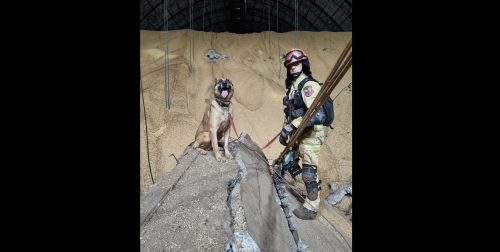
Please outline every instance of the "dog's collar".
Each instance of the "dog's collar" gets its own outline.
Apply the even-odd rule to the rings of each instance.
[[[218,99],[216,99],[216,101],[220,106],[224,107],[228,107],[230,105],[230,101],[221,101]]]

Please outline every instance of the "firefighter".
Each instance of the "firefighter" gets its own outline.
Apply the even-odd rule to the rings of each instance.
[[[285,56],[285,60],[284,64],[287,70],[287,76],[285,83],[287,90],[287,95],[283,98],[285,117],[285,122],[279,138],[280,143],[286,146],[288,139],[298,127],[301,122],[307,110],[311,105],[321,88],[320,84],[312,77],[310,66],[309,59],[305,52],[300,49],[292,48]],[[297,176],[301,172],[307,193],[305,201],[303,205],[292,212],[299,218],[305,220],[310,220],[316,218],[319,209],[321,182],[318,177],[317,171],[320,155],[320,150],[324,140],[324,128],[325,114],[323,110],[319,110],[306,125],[307,126],[297,139],[298,139],[293,149],[297,149],[302,163],[302,167],[299,166],[298,159],[295,165],[299,172],[295,172],[292,176]]]

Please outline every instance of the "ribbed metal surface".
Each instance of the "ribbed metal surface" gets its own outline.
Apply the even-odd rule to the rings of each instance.
[[[261,0],[257,1],[247,0],[140,0],[141,30],[165,30],[164,21],[164,5],[167,1],[169,22],[169,30],[190,29],[190,18],[191,14],[193,18],[192,29],[200,31],[246,33],[268,31],[288,32],[296,29],[295,14],[295,0]],[[352,5],[350,0],[300,0],[298,4],[298,30],[307,31],[352,31]],[[191,9],[189,3],[193,4]]]

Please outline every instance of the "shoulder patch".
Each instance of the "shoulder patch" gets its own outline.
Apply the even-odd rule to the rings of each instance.
[[[307,96],[305,97],[310,97],[313,93],[313,91],[312,86],[306,86],[308,87],[304,87],[304,94]]]

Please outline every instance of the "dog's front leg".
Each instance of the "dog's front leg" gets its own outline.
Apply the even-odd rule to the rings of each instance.
[[[232,156],[229,150],[228,145],[229,138],[230,134],[231,127],[229,126],[224,135],[224,153],[226,158],[231,159],[232,159]]]
[[[210,113],[210,131],[211,141],[213,152],[217,161],[219,161],[224,160],[224,159],[219,152],[217,135],[218,125],[217,120],[218,122],[217,114],[219,113],[215,113],[214,110],[215,109],[213,105],[212,106],[212,113]]]

